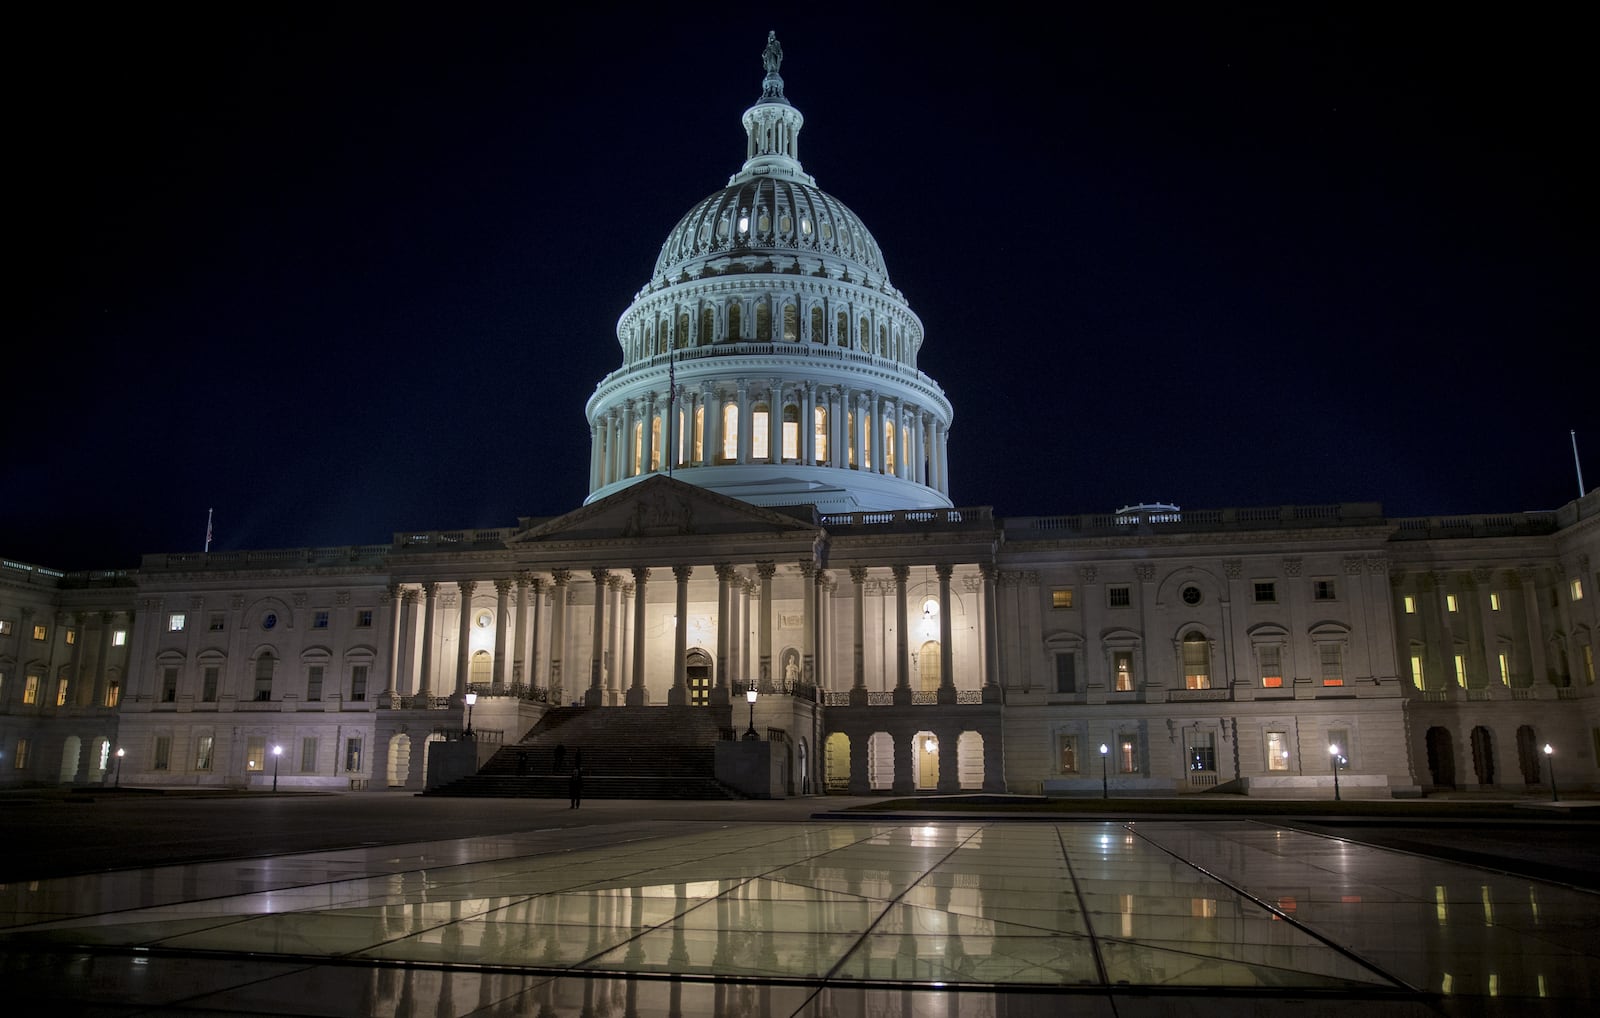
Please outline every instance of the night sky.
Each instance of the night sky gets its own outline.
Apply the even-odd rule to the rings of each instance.
[[[1013,13],[958,20],[811,5],[640,17],[614,9],[550,16],[525,7],[145,5],[70,5],[11,24],[8,66],[11,213],[0,555],[62,569],[133,567],[142,553],[199,550],[214,506],[215,550],[387,543],[395,531],[503,526],[576,508],[588,491],[587,396],[622,360],[613,330],[680,216],[741,166],[741,114],[759,95],[766,30],[778,30],[787,95],[806,117],[799,150],[805,169],[868,224],[927,335],[919,364],[951,397],[953,500],[1010,516],[1107,512],[1134,501],[1170,501],[1189,508],[1378,500],[1392,517],[1551,509],[1578,495],[1568,429],[1576,429],[1591,488],[1600,477],[1600,411],[1596,411],[1594,79],[1588,33],[1560,7],[1491,10],[1425,5],[1118,5],[1116,12],[1063,7],[1056,27]]]

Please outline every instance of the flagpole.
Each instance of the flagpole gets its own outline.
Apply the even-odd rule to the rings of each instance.
[[[1569,435],[1571,440],[1579,490],[1579,498],[1581,499],[1586,493],[1582,476],[1581,467],[1581,462],[1579,459],[1574,428],[1574,430],[1569,430]]]
[[[208,508],[208,519],[205,537],[204,552],[209,554],[209,547],[212,540],[213,531],[212,526],[214,508]]]
[[[669,388],[667,440],[667,475],[670,479],[672,475],[676,452],[674,439],[675,423],[675,347],[669,347]]]

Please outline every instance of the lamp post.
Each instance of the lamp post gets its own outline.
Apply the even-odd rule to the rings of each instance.
[[[747,741],[759,741],[759,736],[753,726],[753,713],[758,694],[757,688],[753,685],[746,689],[746,700],[749,705],[750,717],[749,727],[743,737]]]
[[[116,760],[114,779],[114,788],[120,788],[120,766],[126,751],[121,746],[115,752]]]
[[[468,691],[465,695],[465,702],[467,711],[465,728],[464,733],[465,738],[470,739],[474,738],[471,722],[472,709],[477,699],[478,694],[473,691]]]
[[[1547,762],[1549,766],[1552,791],[1552,801],[1559,801],[1559,793],[1556,778],[1553,759],[1554,749],[1550,743],[1546,743],[1543,747],[1543,751],[1547,758]]]
[[[1339,780],[1340,748],[1337,744],[1329,744],[1330,762],[1333,777],[1334,793],[1334,799],[1338,802],[1341,798]]]
[[[277,792],[278,781],[279,761],[281,757],[283,749],[282,744],[275,744],[272,748],[272,753],[274,762],[273,781],[272,792]]]
[[[1108,758],[1109,748],[1107,744],[1103,743],[1099,747],[1099,751],[1102,761],[1102,799],[1108,799],[1107,756]]]

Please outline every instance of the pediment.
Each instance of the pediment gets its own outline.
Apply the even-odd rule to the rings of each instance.
[[[767,509],[657,474],[585,506],[508,539],[508,547],[555,541],[583,541],[724,535],[764,535],[787,534],[808,538],[821,532],[818,526],[778,511]]]

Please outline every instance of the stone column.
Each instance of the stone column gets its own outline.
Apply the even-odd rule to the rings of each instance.
[[[751,431],[752,421],[751,406],[747,379],[739,378],[736,384],[738,419],[737,452],[737,461],[740,465],[749,463],[751,458]]]
[[[99,646],[96,665],[92,705],[96,707],[105,707],[108,693],[108,664],[112,646],[111,642],[115,617],[114,612],[102,612],[100,616]]]
[[[882,401],[880,395],[874,391],[868,394],[867,411],[869,415],[870,425],[869,437],[870,441],[871,472],[880,474],[884,473],[884,453]]]
[[[983,702],[987,704],[1000,702],[1001,692],[998,658],[998,631],[995,570],[992,564],[983,562],[980,566],[983,586],[984,623],[983,644],[984,672]]]
[[[422,584],[422,593],[424,598],[423,629],[418,688],[415,705],[418,709],[427,709],[431,707],[434,654],[433,648],[436,619],[437,591],[438,585],[435,581]]]
[[[802,632],[802,680],[808,684],[816,684],[816,671],[815,667],[816,653],[815,628],[816,620],[816,587],[817,569],[814,561],[801,561],[799,565],[803,581],[802,614],[801,624]]]
[[[719,581],[718,590],[717,674],[711,697],[711,705],[724,706],[730,702],[730,692],[728,670],[729,664],[731,628],[732,621],[730,617],[731,585],[736,574],[730,563],[723,563],[715,565],[715,571]]]
[[[799,410],[801,421],[800,450],[802,463],[806,465],[814,465],[816,461],[815,438],[815,383],[806,380],[802,385],[798,394]]]
[[[651,571],[645,567],[633,567],[632,572],[634,579],[634,606],[632,682],[627,692],[625,701],[628,706],[642,706],[649,702],[645,679],[646,643],[646,583]],[[681,618],[678,629],[682,632],[683,626]]]
[[[596,707],[602,705],[602,676],[606,586],[610,574],[606,569],[597,567],[590,570],[595,590],[593,616],[590,681],[585,696],[585,706]]]
[[[491,691],[492,695],[505,695],[507,682],[508,648],[507,644],[511,620],[509,605],[509,598],[513,580],[509,578],[498,578],[493,581],[496,592],[496,625],[493,652],[494,656]]]
[[[511,681],[514,686],[532,686],[531,665],[526,656],[527,634],[529,619],[529,588],[532,574],[522,570],[515,578],[517,606],[513,638]]]
[[[472,609],[472,596],[476,588],[476,581],[465,580],[457,582],[460,593],[458,611],[458,645],[456,674],[452,698],[453,703],[464,703],[464,695],[467,690],[471,657],[470,640]]]
[[[913,700],[909,674],[909,644],[906,629],[907,607],[907,582],[909,575],[909,567],[905,565],[895,565],[890,568],[895,581],[895,597],[896,683],[893,697],[895,705],[909,705]]]
[[[865,706],[868,701],[865,679],[864,638],[864,586],[867,575],[867,568],[863,566],[852,566],[849,571],[854,585],[853,623],[853,682],[850,694],[850,705],[855,706]]]
[[[533,576],[529,580],[532,614],[525,637],[519,637],[524,640],[527,682],[530,689],[540,685],[539,648],[540,631],[544,592],[544,581],[542,577]]]
[[[622,466],[619,479],[623,479],[634,476],[635,457],[634,428],[635,421],[634,410],[634,403],[630,400],[625,403],[622,410],[622,435],[623,439],[621,443],[622,459]]]
[[[688,694],[686,664],[688,616],[688,583],[692,575],[692,567],[687,565],[674,565],[672,569],[676,581],[673,685],[669,691],[668,706],[683,706],[688,704]]]
[[[705,388],[702,401],[706,408],[706,438],[703,452],[705,459],[704,465],[716,465],[721,454],[722,426],[722,401],[718,392],[708,383]]]
[[[925,464],[926,446],[924,433],[925,421],[923,412],[919,407],[915,412],[914,422],[912,430],[912,441],[914,452],[912,460],[912,480],[919,484],[926,484],[926,468]]]
[[[773,689],[772,672],[772,580],[776,570],[775,562],[766,561],[756,563],[760,586],[760,615],[758,625],[758,663],[759,691],[763,694],[771,693]]]
[[[627,671],[622,655],[621,641],[623,621],[621,606],[623,595],[623,585],[621,575],[608,576],[606,583],[606,648],[604,658],[604,705],[616,706],[620,696],[620,676]]]
[[[640,474],[651,473],[653,461],[657,461],[657,450],[655,444],[655,430],[656,416],[655,397],[653,393],[646,397],[642,404],[644,413],[641,425],[641,447]]]
[[[602,449],[603,443],[603,425],[597,420],[591,424],[590,491],[596,490],[600,485]]]
[[[550,703],[559,707],[565,702],[563,667],[565,644],[565,622],[567,594],[571,571],[567,569],[557,569],[552,571],[552,613],[550,647]]]
[[[422,597],[422,591],[415,588],[407,588],[402,591],[399,611],[401,616],[396,684],[395,691],[398,703],[404,705],[412,703],[409,699],[415,693],[418,670],[417,654],[417,603]]]
[[[815,619],[815,631],[817,635],[817,658],[816,683],[819,689],[831,689],[835,686],[830,650],[834,643],[833,595],[837,587],[827,573],[819,571],[816,577],[814,595],[807,609]]]
[[[953,704],[957,702],[956,688],[954,683],[950,581],[954,568],[948,564],[936,564],[935,569],[939,581],[940,647],[940,684],[936,701],[941,704]]]

